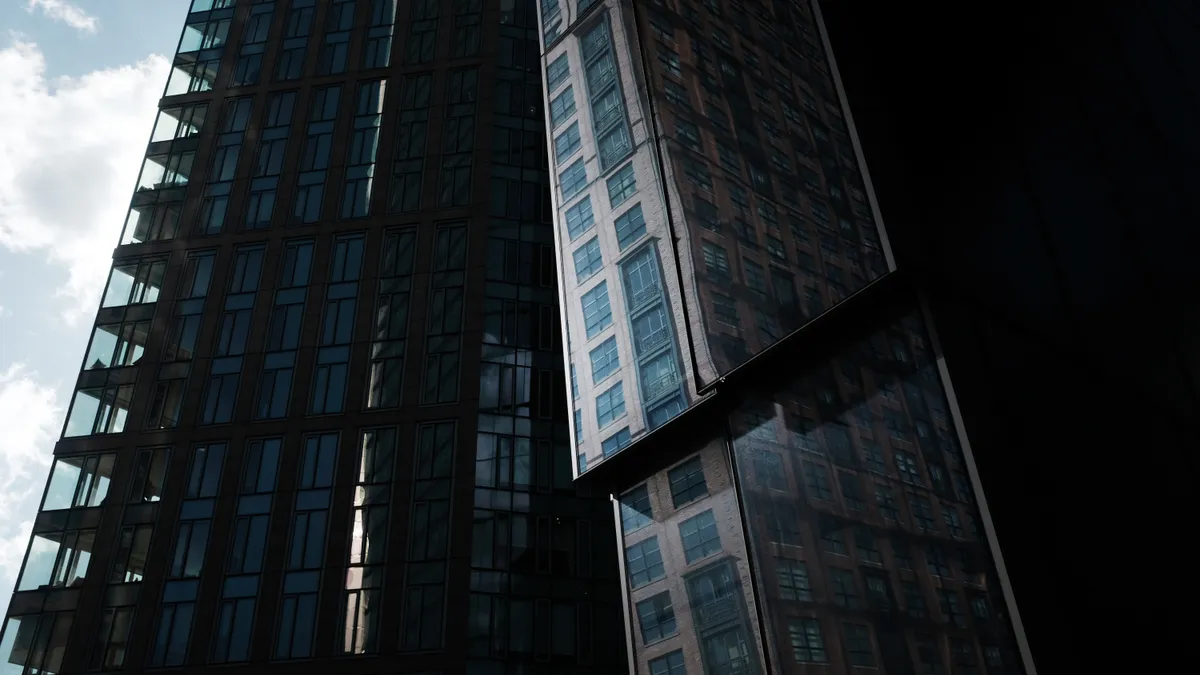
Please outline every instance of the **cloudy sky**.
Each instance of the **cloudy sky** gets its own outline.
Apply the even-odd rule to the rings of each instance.
[[[133,190],[169,66],[190,0],[0,0],[0,606],[6,607],[26,547],[30,524],[35,514],[109,265]]]

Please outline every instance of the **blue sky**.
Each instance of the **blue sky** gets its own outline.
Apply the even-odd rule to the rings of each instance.
[[[5,607],[17,574],[83,354],[91,324],[150,133],[156,109],[190,0],[0,0],[0,601]]]

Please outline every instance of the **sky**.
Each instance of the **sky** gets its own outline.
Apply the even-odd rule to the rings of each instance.
[[[135,184],[174,51],[191,0],[0,0],[0,607],[5,607],[17,576],[87,342],[90,329]]]

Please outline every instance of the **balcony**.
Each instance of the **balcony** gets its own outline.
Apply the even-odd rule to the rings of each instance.
[[[714,599],[702,605],[694,607],[694,621],[698,629],[708,628],[737,619],[739,615],[739,609],[736,596],[731,595],[720,598]],[[728,671],[732,672],[742,672],[740,671]]]
[[[644,386],[644,396],[647,401],[651,401],[661,396],[674,389],[677,384],[678,380],[677,374],[672,371],[668,372],[651,381],[646,382]]]

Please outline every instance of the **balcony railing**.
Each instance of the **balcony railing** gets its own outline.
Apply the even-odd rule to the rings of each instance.
[[[738,612],[738,606],[735,597],[731,595],[726,597],[713,600],[703,605],[694,608],[694,614],[697,626],[701,628],[713,626],[737,618]]]

